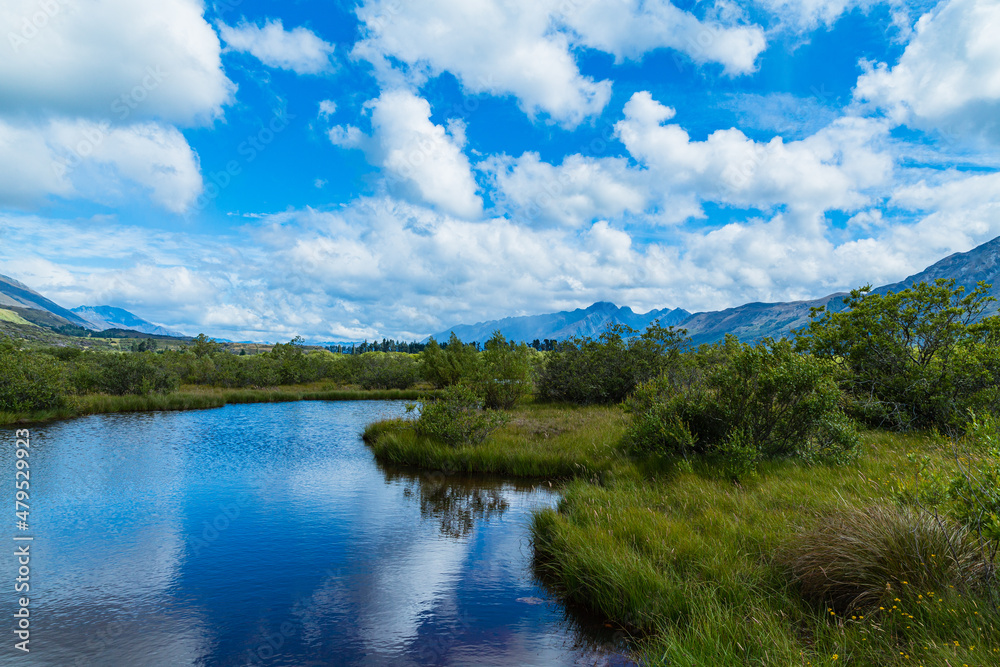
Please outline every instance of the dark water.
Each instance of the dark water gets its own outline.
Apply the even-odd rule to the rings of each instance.
[[[14,429],[1,429],[0,478],[8,526],[0,535],[11,547],[0,552],[0,573],[9,581],[0,585],[0,664],[47,665],[622,665],[622,660],[595,645],[603,639],[567,613],[532,577],[528,525],[532,509],[556,504],[551,490],[379,468],[358,436],[367,422],[404,412],[401,402],[304,403],[245,405],[198,412],[97,416],[31,428],[30,531],[16,530],[14,512]],[[30,535],[30,655],[15,650],[16,569],[14,536]]]

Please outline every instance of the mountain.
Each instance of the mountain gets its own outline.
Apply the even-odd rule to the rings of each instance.
[[[459,325],[431,336],[440,342],[446,342],[453,331],[463,342],[486,342],[498,328],[508,339],[528,342],[547,339],[564,339],[579,336],[597,337],[611,324],[624,324],[643,331],[649,324],[658,319],[663,326],[677,325],[691,314],[681,309],[664,309],[638,315],[627,307],[619,307],[609,302],[598,302],[587,308],[542,315],[512,317],[469,325]]]
[[[696,313],[679,325],[687,330],[695,344],[721,340],[729,332],[746,342],[755,342],[765,337],[778,338],[789,335],[794,330],[809,323],[810,307],[825,306],[834,311],[844,310],[846,293],[837,293],[816,300],[781,303],[754,303],[715,312]],[[876,294],[897,293],[917,283],[924,282],[932,283],[939,278],[956,279],[956,284],[966,287],[966,294],[976,288],[978,282],[982,281],[991,284],[990,295],[1000,299],[1000,236],[964,253],[955,253],[937,262],[926,269],[899,282],[874,288]],[[988,305],[985,315],[996,314],[1000,308],[1000,300]]]
[[[73,312],[102,330],[117,329],[136,331],[148,334],[160,336],[183,337],[184,334],[170,330],[142,319],[126,310],[110,306],[80,306],[71,310]]]
[[[57,328],[65,326],[73,326],[96,330],[96,326],[69,310],[62,307],[21,283],[7,276],[0,275],[0,308],[11,312],[33,324],[50,328]]]
[[[575,336],[597,337],[608,324],[617,322],[642,330],[657,317],[665,327],[671,325],[686,329],[694,344],[710,343],[722,340],[726,334],[734,334],[743,342],[755,342],[767,337],[779,339],[808,324],[811,309],[822,306],[834,312],[844,310],[846,293],[836,293],[813,300],[771,303],[750,303],[723,310],[690,314],[682,309],[653,311],[638,315],[628,308],[621,308],[609,303],[597,303],[586,309],[543,315],[509,318],[470,325],[460,325],[434,335],[435,340],[445,341],[453,330],[464,342],[485,341],[499,328],[510,339],[530,342],[534,339],[563,339]],[[953,279],[970,293],[981,280],[992,285],[988,293],[999,300],[990,303],[985,315],[1000,313],[1000,236],[967,252],[950,255],[922,271],[899,282],[874,288],[874,293],[898,292],[920,282],[932,282],[940,278]]]

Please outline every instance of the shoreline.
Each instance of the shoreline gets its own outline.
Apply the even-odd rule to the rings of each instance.
[[[0,412],[0,426],[39,424],[100,414],[181,411],[220,408],[230,404],[270,403],[308,401],[395,400],[414,400],[433,395],[438,391],[433,389],[381,390],[347,389],[330,389],[312,386],[296,386],[292,385],[263,389],[188,388],[165,394],[115,396],[103,394],[92,394],[70,397],[66,407],[30,413],[18,413]]]

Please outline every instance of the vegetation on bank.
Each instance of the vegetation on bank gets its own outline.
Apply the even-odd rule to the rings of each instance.
[[[370,426],[365,436],[379,460],[452,472],[483,472],[567,480],[558,510],[537,513],[532,527],[538,573],[568,601],[601,615],[634,637],[636,649],[646,664],[689,665],[722,664],[988,665],[1000,662],[1000,603],[996,575],[1000,526],[1000,426],[995,418],[1000,368],[993,360],[998,320],[982,317],[983,294],[964,295],[949,282],[881,297],[858,291],[848,313],[820,314],[797,341],[743,345],[732,339],[694,350],[667,343],[651,356],[654,372],[643,371],[644,338],[636,332],[610,332],[599,340],[571,341],[535,363],[536,396],[558,396],[568,403],[521,402],[505,419],[472,425],[491,418],[473,374],[465,374],[466,393],[451,392],[424,404],[420,417]],[[451,430],[434,416],[448,411],[465,427]],[[572,391],[541,391],[546,382]],[[623,386],[630,387],[622,405],[615,405]]]

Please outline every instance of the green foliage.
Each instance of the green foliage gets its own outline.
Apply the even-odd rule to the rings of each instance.
[[[455,385],[445,389],[436,400],[421,403],[421,413],[416,423],[417,433],[436,439],[445,444],[455,447],[462,445],[477,445],[483,442],[488,435],[505,424],[509,418],[506,413],[490,409],[483,409],[481,400],[470,388],[462,385]]]
[[[221,345],[201,332],[195,339],[190,349],[196,357],[201,358],[207,356],[211,357],[221,351]]]
[[[481,361],[476,385],[486,408],[497,410],[509,410],[531,389],[533,365],[531,359],[534,352],[525,344],[516,345],[506,340],[499,330],[494,332],[481,355]]]
[[[424,378],[438,389],[472,379],[478,373],[479,355],[474,346],[465,344],[460,341],[453,331],[446,346],[442,347],[432,337],[420,355]]]
[[[147,395],[153,393],[163,393],[175,390],[179,387],[179,378],[164,369],[162,365],[156,362],[155,355],[148,353],[127,353],[117,354],[113,353],[102,355],[96,380],[96,389],[101,392],[113,395]]]
[[[726,474],[736,478],[752,473],[758,460],[792,457],[843,459],[857,446],[857,435],[840,408],[841,394],[832,376],[831,363],[797,354],[787,341],[769,341],[753,346],[740,344],[730,337],[723,345],[727,359],[726,363],[712,364],[699,380],[678,383],[678,374],[665,374],[640,386],[626,404],[626,409],[634,415],[628,440],[636,451],[679,457],[704,456],[719,463]]]
[[[641,383],[657,377],[679,358],[680,349],[686,341],[686,331],[660,327],[658,322],[649,326],[640,337],[634,329],[623,325],[611,325],[598,339],[580,338],[562,342],[549,356],[538,381],[539,397],[545,400],[562,401],[583,404],[615,403],[623,401]]]
[[[360,355],[354,355],[349,358],[349,365],[352,381],[365,389],[408,389],[416,383],[419,375],[419,366],[413,355],[396,352],[367,352]]]
[[[843,383],[852,397],[852,412],[872,425],[900,429],[937,427],[942,428],[963,428],[969,410],[992,410],[997,406],[1000,375],[1000,318],[980,318],[993,297],[987,297],[988,286],[982,283],[968,295],[951,280],[940,279],[933,286],[923,282],[898,293],[872,294],[870,286],[852,291],[846,302],[849,310],[835,313],[817,309],[809,326],[798,338],[797,346],[821,357],[832,359],[845,368]]]
[[[46,354],[34,354],[18,350],[8,338],[0,339],[0,411],[11,412],[26,412],[61,408],[65,403],[65,381],[61,366],[54,358]]]

